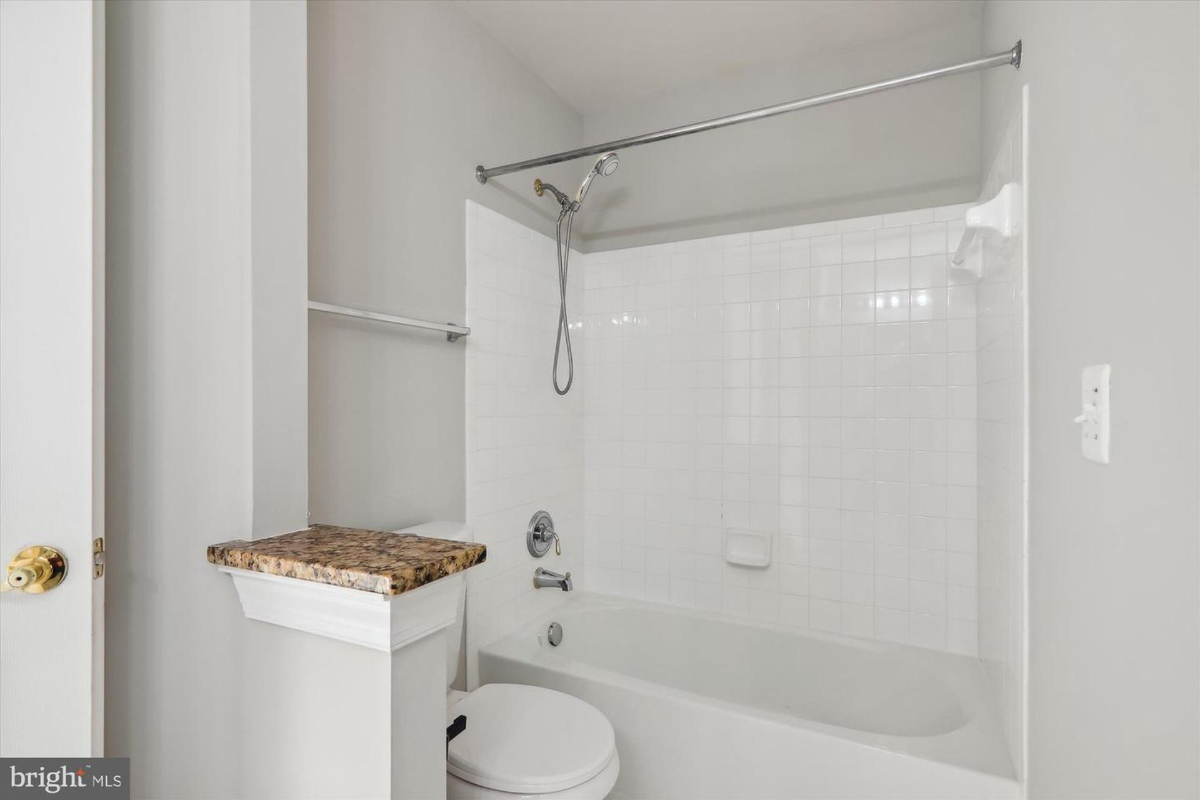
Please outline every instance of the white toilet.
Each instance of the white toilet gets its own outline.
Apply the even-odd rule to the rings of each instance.
[[[451,800],[509,800],[516,798],[603,800],[617,781],[620,765],[612,725],[599,710],[576,697],[541,687],[512,684],[486,684],[471,692],[447,689],[447,726],[462,714],[467,719],[466,728],[449,743],[447,754],[447,797]],[[454,682],[459,662],[465,606],[465,588],[460,592],[455,624],[447,631],[447,687]],[[406,528],[402,532],[458,541],[473,541],[471,529],[460,523],[437,522]]]

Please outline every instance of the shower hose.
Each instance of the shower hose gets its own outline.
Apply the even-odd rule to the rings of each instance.
[[[566,395],[573,384],[574,374],[573,356],[567,312],[567,282],[571,234],[575,209],[567,205],[560,213],[556,229],[559,285],[560,295],[560,306],[553,364],[553,385],[557,394]],[[568,374],[565,386],[559,385],[559,366],[560,352],[563,348],[564,342],[568,366]]]

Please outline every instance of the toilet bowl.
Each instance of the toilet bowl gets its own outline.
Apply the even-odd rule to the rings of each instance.
[[[537,798],[541,800],[603,800],[616,783],[620,767],[612,725],[602,712],[577,697],[541,687],[512,684],[486,684],[471,692],[447,690],[447,726],[460,716],[466,716],[466,727],[447,745],[447,796],[449,800],[510,800],[514,798]],[[452,684],[457,674],[464,622],[465,588],[460,591],[455,624],[447,631],[447,687]],[[473,541],[470,528],[460,523],[434,522],[397,531],[457,541]]]

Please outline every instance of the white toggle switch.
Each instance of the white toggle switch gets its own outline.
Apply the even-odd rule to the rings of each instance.
[[[1111,417],[1110,396],[1110,384],[1111,366],[1107,364],[1088,366],[1082,370],[1081,393],[1081,401],[1082,413],[1073,420],[1081,426],[1081,452],[1084,457],[1102,464],[1110,464],[1110,421]]]

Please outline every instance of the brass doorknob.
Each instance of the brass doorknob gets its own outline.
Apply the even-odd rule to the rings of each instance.
[[[56,587],[65,579],[67,571],[67,562],[64,556],[54,548],[46,546],[33,546],[20,551],[10,562],[6,579],[0,586],[0,592],[18,590],[33,594],[42,593]]]

